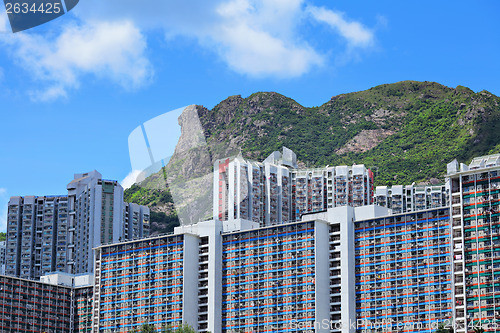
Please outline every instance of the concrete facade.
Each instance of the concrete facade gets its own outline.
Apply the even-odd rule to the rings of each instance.
[[[63,276],[59,277],[53,276],[49,279],[52,283],[56,280],[65,283],[60,285],[18,278],[10,276],[0,275],[0,332],[5,333],[33,332],[64,333],[90,332],[88,323],[88,319],[92,309],[92,291],[92,287],[84,283],[88,278],[79,279],[74,277]],[[83,297],[85,301],[85,308],[81,305]]]
[[[448,203],[449,193],[449,183],[441,185],[407,185],[381,186],[377,186],[375,190],[375,204],[385,207],[390,208],[394,214],[417,211],[435,208],[446,207],[450,204]]]
[[[481,326],[487,331],[498,331],[500,326],[500,154],[474,158],[469,165],[459,164],[456,160],[447,165],[447,176],[450,184],[453,233],[453,255],[454,293],[456,305],[454,315],[458,324],[457,332],[473,331],[474,327]]]
[[[0,275],[5,275],[5,271],[6,253],[6,245],[7,245],[6,241],[2,241],[1,243],[0,241]]]
[[[28,196],[24,197],[11,197],[8,205],[7,228],[6,267],[5,274],[30,279],[36,279],[46,273],[66,269],[66,260],[68,245],[67,237],[68,227],[68,198],[64,196]]]
[[[123,202],[123,189],[117,181],[103,180],[101,174],[96,171],[76,175],[74,180],[67,185],[68,195],[56,196],[39,196],[11,197],[8,206],[5,274],[30,279],[36,279],[45,274],[56,271],[77,274],[93,272],[93,248],[102,244],[117,242],[129,239],[136,239],[149,235],[149,208],[147,207]]]
[[[295,154],[284,146],[283,153],[275,152],[262,162],[257,162],[245,159],[240,156],[233,158],[226,158],[216,161],[214,167],[214,191],[213,216],[220,221],[231,221],[235,219],[242,219],[251,220],[263,226],[299,221],[302,215],[316,212],[325,211],[329,208],[348,206],[356,207],[369,205],[373,204],[374,193],[373,188],[373,173],[363,165],[344,166],[317,168],[298,169]]]

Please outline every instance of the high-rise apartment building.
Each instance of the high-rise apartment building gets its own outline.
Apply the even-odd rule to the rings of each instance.
[[[131,240],[146,237],[150,234],[150,209],[146,206],[140,205],[133,203],[129,203],[123,202],[124,207],[123,211],[124,211],[123,235],[121,240]]]
[[[71,292],[69,288],[61,286],[57,286],[8,276],[0,276],[0,332],[54,332],[71,333],[70,327],[71,307]]]
[[[468,166],[464,164],[459,165],[456,160],[449,164],[447,170],[451,191],[451,204],[453,231],[454,291],[457,306],[455,310],[455,318],[464,328],[457,332],[470,331],[475,327],[482,326],[488,331],[498,331],[500,326],[500,154],[481,157],[474,158]]]
[[[432,332],[439,324],[453,318],[452,266],[451,245],[451,222],[448,208],[443,208],[359,221],[355,222],[356,286],[356,313],[357,331],[364,333],[376,331],[380,327],[383,332],[424,331]]]
[[[176,229],[176,234],[130,242],[102,246],[97,251],[95,296],[94,331],[125,332],[148,322],[159,329],[164,325],[179,326],[184,320],[199,331],[243,332],[432,332],[441,324],[451,322],[460,303],[455,303],[454,290],[452,244],[452,228],[449,208],[443,208],[391,215],[388,209],[376,206],[331,208],[325,212],[303,215],[303,221],[263,227],[256,223],[208,221]]]
[[[222,260],[223,277],[222,282],[222,332],[277,332],[296,331],[299,323],[301,327],[300,331],[315,331],[314,322],[330,321],[330,297],[328,291],[330,287],[329,257],[328,253],[329,243],[329,225],[323,221],[311,221],[264,227],[256,230],[238,231],[224,234],[222,238],[223,247]]]
[[[295,153],[283,146],[283,154],[274,151],[263,163],[243,159],[240,155],[235,158],[227,158],[216,161],[214,168],[214,216],[221,221],[232,221],[236,219],[247,219],[265,225],[272,225],[294,221],[300,221],[302,215],[326,210],[334,207],[351,206],[356,207],[373,204],[373,173],[363,165],[343,166],[308,169],[298,169]]]
[[[93,322],[94,326],[94,332],[129,332],[133,330],[139,330],[143,324],[148,323],[160,329],[165,326],[182,326],[183,322],[197,327],[198,317],[198,259],[199,255],[198,238],[188,234],[161,237],[123,243],[101,247],[97,252],[95,272],[98,280],[94,289],[95,297]]]
[[[68,244],[67,236],[68,228],[68,198],[64,196],[28,196],[24,197],[11,197],[8,205],[7,226],[6,269],[6,274],[28,279],[37,278],[46,273],[58,270],[63,271],[66,267],[66,252]]]
[[[90,313],[84,313],[79,309],[81,301],[85,294],[85,301],[91,305],[92,294],[93,288],[88,284],[92,280],[85,276],[58,276],[53,284],[53,277],[48,277],[42,282],[23,279],[16,277],[0,275],[0,332],[5,333],[34,332],[59,333],[69,333],[92,332],[84,327],[89,327],[88,320]]]
[[[391,187],[385,186],[377,186],[375,190],[375,204],[381,206],[390,208],[394,214],[397,214],[405,212],[410,212],[428,209],[444,207],[448,206],[449,189],[447,185],[395,185]]]
[[[207,221],[176,228],[175,234],[124,243],[104,245],[97,249],[94,321],[94,330],[106,332],[127,332],[147,322],[159,329],[164,325],[179,326],[184,320],[200,332],[351,332],[348,327],[343,328],[343,323],[356,320],[355,277],[355,221],[364,217],[388,214],[388,209],[372,206],[354,208],[346,206],[303,216],[303,221],[291,222],[270,226],[262,226],[258,223],[242,219],[231,221]]]
[[[72,273],[84,273],[93,271],[93,248],[99,245],[129,239],[136,239],[149,235],[149,211],[147,207],[123,202],[123,189],[116,181],[104,180],[96,170],[89,173],[75,175],[75,179],[69,184],[67,196],[37,196],[11,197],[8,206],[6,260],[6,274],[29,279],[36,279],[45,274],[56,271]]]
[[[392,192],[391,200],[404,199],[406,189],[406,211],[396,212],[388,208],[374,205],[330,207],[324,211],[302,214],[300,221],[269,225],[246,219],[219,219],[177,228],[175,236],[164,236],[157,239],[190,235],[192,251],[199,255],[183,256],[183,274],[198,277],[189,284],[198,287],[198,305],[191,308],[199,316],[195,326],[199,331],[244,332],[435,332],[440,325],[447,325],[457,332],[473,332],[475,327],[481,327],[488,332],[498,332],[500,318],[500,154],[475,158],[469,166],[454,161],[448,165],[447,181],[445,187],[401,187]],[[107,245],[99,248],[99,253],[114,256],[124,255],[122,247]],[[150,256],[145,241],[131,246],[139,257]],[[158,286],[157,277],[146,272],[140,285]],[[108,278],[106,288],[117,291],[116,280]],[[149,313],[157,311],[158,304],[148,303]],[[170,291],[158,291],[162,298],[173,296]],[[102,282],[97,282],[95,291],[102,287]],[[128,287],[141,292],[133,284]],[[449,194],[443,201],[442,193]],[[115,262],[120,265],[124,257]],[[107,313],[105,308],[98,313]]]
[[[371,173],[361,166],[298,170],[289,166],[293,160],[275,153],[261,164],[240,158],[217,161],[214,191],[215,219],[177,227],[172,235],[103,244],[96,248],[94,295],[88,290],[78,293],[78,326],[80,332],[129,332],[149,322],[158,330],[165,326],[178,327],[185,322],[200,332],[322,332],[344,333],[393,332],[435,332],[440,325],[448,325],[457,333],[474,332],[474,328],[480,326],[489,332],[499,331],[500,323],[500,154],[476,158],[469,166],[455,162],[449,163],[445,187],[394,186],[376,202],[386,206],[372,205]],[[128,223],[122,230],[129,230],[141,213],[134,205],[122,211]],[[284,203],[288,202],[289,219],[285,221]],[[69,204],[69,214],[80,214]],[[13,320],[15,325],[19,325],[19,313]],[[93,309],[86,303],[93,296]],[[112,229],[105,236],[115,238]],[[83,197],[93,196],[84,190]]]
[[[240,155],[234,159],[228,158],[216,161],[214,168],[214,215],[223,220],[247,219],[265,225],[275,224],[282,221],[286,222],[290,220],[291,208],[291,188],[290,171],[285,165],[275,164],[280,162],[273,160],[274,155],[272,155],[262,163],[244,160]]]
[[[292,195],[295,199],[292,201],[293,213],[293,220],[300,220],[301,215],[327,210],[327,208],[342,207],[348,206],[357,207],[373,204],[373,173],[363,165],[355,165],[351,166],[345,166],[329,167],[313,169],[292,170]]]
[[[70,230],[69,237],[73,246],[68,250],[69,263],[69,272],[75,274],[93,271],[93,260],[89,260],[93,255],[93,248],[102,244],[106,244],[128,239],[136,239],[149,235],[149,228],[143,225],[149,226],[149,208],[142,206],[126,204],[123,201],[123,189],[117,181],[102,179],[102,175],[96,171],[82,174],[75,174],[74,180],[67,185],[70,211],[69,220]]]
[[[4,275],[5,273],[5,269],[6,251],[6,241],[1,241],[0,244],[0,275]]]

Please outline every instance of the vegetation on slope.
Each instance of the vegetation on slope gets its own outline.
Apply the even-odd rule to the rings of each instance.
[[[125,190],[124,195],[124,202],[130,202],[142,205],[148,205],[149,207],[153,207],[164,204],[171,203],[172,201],[172,197],[168,189],[153,189],[133,184],[129,189]]]
[[[150,214],[151,232],[155,234],[162,234],[172,232],[175,227],[179,225],[179,220],[175,211],[173,208],[173,201],[169,190],[160,186],[156,188],[151,188],[151,186],[134,184],[129,188],[124,191],[124,201],[145,205],[150,207]]]
[[[498,132],[500,124],[500,99],[486,91],[475,93],[466,87],[449,88],[436,83],[407,81],[375,87],[365,91],[336,96],[320,107],[304,108],[294,101],[276,93],[257,93],[245,98],[234,96],[222,102],[212,110],[202,109],[201,118],[207,131],[207,142],[214,144],[222,139],[240,142],[244,155],[259,161],[284,145],[295,151],[299,159],[310,166],[354,164],[365,164],[377,173],[376,185],[404,184],[415,182],[427,182],[432,178],[442,179],[448,162],[456,158],[464,162],[475,156],[498,151],[500,143]],[[353,150],[342,153],[336,153],[363,131],[379,131],[387,136],[366,152]]]
[[[287,97],[273,92],[253,94],[246,98],[231,96],[210,110],[198,105],[197,110],[202,124],[212,160],[228,156],[230,152],[241,150],[244,156],[256,160],[263,160],[272,152],[286,146],[294,151],[302,165],[311,166],[365,164],[376,173],[376,185],[427,183],[433,179],[442,180],[446,170],[446,164],[454,159],[467,162],[476,156],[500,152],[500,98],[486,91],[476,93],[465,87],[450,88],[433,82],[404,81],[375,87],[368,90],[336,96],[321,106],[308,108]],[[153,211],[173,215],[173,209],[159,209],[171,203],[171,195],[158,185],[162,179],[161,172],[150,177],[142,184],[126,191],[126,200],[151,206]],[[168,223],[173,222],[163,216],[154,216]]]

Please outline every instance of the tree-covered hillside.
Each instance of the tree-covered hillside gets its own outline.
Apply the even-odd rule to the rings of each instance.
[[[447,163],[456,158],[460,161],[468,162],[475,156],[500,152],[500,98],[486,91],[476,93],[465,87],[450,88],[433,82],[404,81],[398,83],[381,85],[364,91],[335,96],[321,106],[305,107],[289,98],[274,92],[259,92],[246,98],[231,96],[210,110],[202,106],[197,106],[197,111],[209,149],[212,161],[240,150],[244,157],[256,160],[263,160],[272,152],[286,146],[295,152],[302,166],[314,166],[365,164],[376,173],[375,185],[407,184],[431,181],[433,179],[443,180]],[[158,192],[155,187],[137,186],[126,191],[126,198],[134,202],[151,205],[153,211],[168,215],[175,213],[166,193]],[[161,179],[158,173],[144,183],[155,183],[150,179]]]
[[[298,159],[311,166],[363,163],[377,171],[376,185],[402,184],[416,182],[427,182],[431,178],[443,178],[446,164],[455,158],[465,162],[475,156],[499,151],[500,99],[486,91],[475,93],[466,87],[449,88],[437,83],[406,81],[374,87],[365,91],[336,96],[326,103],[318,107],[307,108],[284,96],[274,93],[257,93],[245,98],[234,96],[227,99],[211,110],[200,107],[199,111],[209,144],[225,140],[239,143],[245,156],[260,160],[284,145],[296,152]]]

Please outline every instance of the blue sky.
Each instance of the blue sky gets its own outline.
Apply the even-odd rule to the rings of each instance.
[[[498,1],[416,1],[410,2],[376,1],[254,0],[186,1],[154,0],[82,0],[73,11],[49,23],[22,33],[12,34],[9,29],[4,8],[0,8],[0,106],[2,117],[0,135],[0,230],[5,229],[6,203],[11,195],[63,194],[74,173],[98,169],[106,179],[124,179],[131,170],[126,139],[133,129],[153,117],[189,104],[200,104],[210,108],[230,95],[247,95],[259,91],[277,91],[307,106],[321,105],[337,94],[368,89],[376,85],[404,80],[435,81],[451,87],[463,85],[476,91],[487,90],[500,96],[500,26]]]

